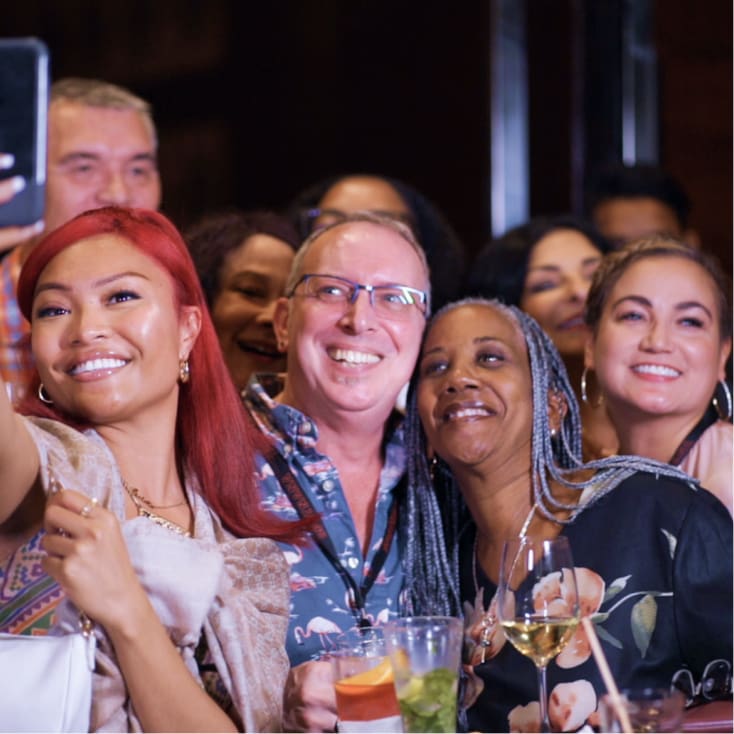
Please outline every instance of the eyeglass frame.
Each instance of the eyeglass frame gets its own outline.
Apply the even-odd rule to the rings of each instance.
[[[686,706],[689,707],[695,704],[716,700],[731,694],[732,676],[732,670],[731,663],[727,660],[722,658],[709,661],[703,671],[700,680],[696,683],[690,670],[686,668],[678,669],[671,678],[671,687],[681,691],[686,697]],[[707,675],[711,676],[711,667],[723,663],[726,668],[723,690],[717,690],[714,695],[710,695],[704,685],[707,680]],[[678,682],[685,678],[690,685],[690,694],[688,689],[684,689]]]
[[[427,292],[422,290],[401,284],[394,283],[378,285],[362,284],[340,276],[322,273],[307,273],[302,275],[289,291],[285,293],[285,297],[289,299],[297,295],[296,290],[300,285],[315,277],[328,278],[343,283],[352,289],[351,294],[346,296],[342,303],[338,299],[333,303],[322,300],[318,294],[308,293],[302,295],[313,298],[326,305],[334,305],[338,304],[346,306],[354,305],[361,290],[365,291],[368,295],[370,305],[377,314],[384,313],[375,309],[374,293],[389,289],[397,289],[414,297],[412,303],[405,303],[404,306],[416,306],[417,310],[427,319],[430,311],[430,300]],[[391,313],[398,314],[402,312],[398,310]]]
[[[301,235],[306,238],[316,230],[313,225],[315,221],[319,216],[326,215],[331,215],[335,217],[337,222],[347,218],[355,212],[346,212],[342,210],[333,208],[308,207],[303,209],[299,213],[299,223],[301,230]],[[369,208],[364,210],[365,211],[395,220],[409,227],[414,233],[416,229],[416,223],[415,218],[412,213]],[[322,226],[328,226],[333,223],[330,223]]]

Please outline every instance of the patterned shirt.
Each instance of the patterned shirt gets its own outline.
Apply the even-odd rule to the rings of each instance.
[[[384,447],[385,458],[376,501],[374,521],[367,557],[363,556],[355,526],[345,497],[337,470],[329,458],[317,451],[318,429],[312,420],[292,407],[276,403],[271,399],[282,389],[282,377],[274,374],[261,374],[253,377],[243,394],[245,404],[260,429],[286,460],[294,477],[315,509],[321,513],[324,526],[344,568],[359,587],[385,536],[390,512],[406,463],[402,426],[398,426],[386,436]],[[316,658],[333,648],[335,638],[342,632],[355,626],[357,618],[349,603],[350,590],[327,556],[315,543],[302,547],[281,543],[281,547],[291,567],[291,592],[290,619],[286,647],[292,666]],[[367,618],[376,626],[398,616],[403,577],[397,533],[383,565],[366,597],[365,608]],[[285,519],[294,520],[299,516],[274,475],[273,468],[256,452],[257,478],[263,499],[263,506]]]
[[[4,561],[0,562],[0,633],[39,635],[44,634],[55,624],[56,608],[64,597],[63,589],[42,570],[41,561],[45,554],[40,545],[44,530],[39,530],[34,536],[19,547]]]
[[[16,290],[21,268],[21,249],[17,247],[0,261],[0,374],[5,382],[16,391],[23,391],[27,389],[35,373],[34,363],[31,355],[29,342],[30,334],[30,325],[21,313],[16,297]]]

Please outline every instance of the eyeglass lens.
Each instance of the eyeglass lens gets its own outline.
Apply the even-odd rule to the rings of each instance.
[[[359,296],[359,290],[367,291],[371,305],[381,315],[393,318],[407,316],[413,307],[418,308],[421,312],[425,313],[425,294],[416,289],[400,285],[369,286],[334,276],[315,275],[307,274],[300,280],[304,284],[305,294],[316,298],[320,301],[327,304],[353,304]]]

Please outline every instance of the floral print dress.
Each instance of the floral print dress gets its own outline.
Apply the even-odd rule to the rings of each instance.
[[[639,472],[626,480],[561,531],[571,541],[582,614],[591,617],[618,687],[669,686],[677,671],[686,670],[698,682],[710,661],[732,661],[732,521],[725,507],[708,492],[672,479]],[[513,649],[497,623],[494,605],[495,584],[487,578],[475,560],[474,545],[474,528],[463,534],[461,584],[465,616],[464,669],[468,677],[464,701],[470,731],[539,731],[538,679],[533,661]],[[606,691],[583,630],[580,626],[566,648],[548,666],[549,713],[553,730],[568,732],[598,728],[598,700]],[[564,584],[561,576],[547,579],[537,594],[563,604]]]

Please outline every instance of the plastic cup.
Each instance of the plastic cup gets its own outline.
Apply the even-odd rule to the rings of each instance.
[[[428,616],[402,618],[392,621],[385,626],[385,637],[395,677],[395,688],[402,718],[404,732],[456,732],[458,680],[463,632],[462,620],[451,617]]]
[[[336,641],[336,649],[330,653],[335,687],[339,732],[402,732],[400,712],[395,694],[393,672],[387,652],[383,632],[381,628],[368,628],[361,630],[352,630],[339,636]]]
[[[685,700],[681,691],[662,688],[641,688],[620,690],[622,704],[627,712],[633,732],[681,732]],[[602,732],[620,732],[624,731],[616,710],[611,702],[609,694],[601,696],[599,707],[600,723]]]

